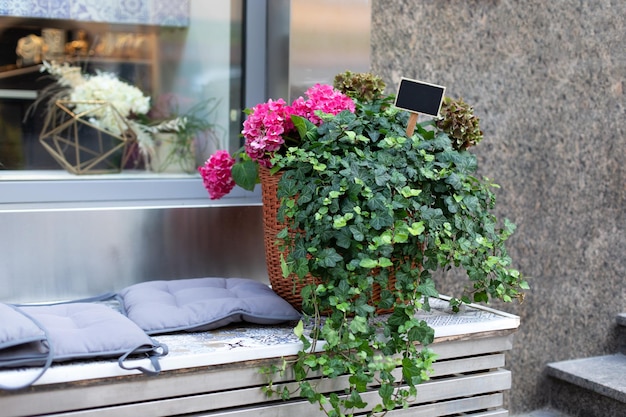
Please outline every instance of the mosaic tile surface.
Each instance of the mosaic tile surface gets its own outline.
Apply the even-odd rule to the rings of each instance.
[[[299,341],[293,332],[293,325],[267,326],[244,325],[246,326],[229,327],[206,332],[182,333],[168,335],[154,336],[153,338],[167,345],[169,349],[168,356],[186,355],[196,353],[220,352],[272,346],[292,344],[297,345]]]

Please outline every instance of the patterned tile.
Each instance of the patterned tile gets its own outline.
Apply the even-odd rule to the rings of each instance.
[[[50,18],[65,19],[70,19],[70,6],[71,0],[38,0],[42,2],[47,2],[48,6],[48,13],[46,17]]]
[[[33,1],[4,1],[1,9],[5,9],[7,15],[16,16],[29,16],[30,7]]]
[[[172,26],[185,26],[189,25],[190,0],[80,0],[76,1],[66,0],[0,0],[0,15],[26,17],[70,19],[85,21],[138,24],[152,24]]]
[[[293,331],[293,325],[271,326],[260,326],[248,324],[239,326],[228,327],[207,332],[180,333],[169,335],[152,336],[158,341],[167,345],[169,349],[169,357],[173,356],[193,354],[205,354],[215,352],[249,350],[261,347],[286,345],[291,344],[298,344],[298,340]]]
[[[72,19],[84,21],[97,21],[101,22],[110,21],[114,21],[116,0],[82,0],[80,1],[72,2],[70,5],[70,18]]]
[[[189,26],[190,5],[189,0],[152,0],[152,10],[151,21],[170,26]]]
[[[152,2],[148,0],[119,0],[115,10],[115,22],[129,23],[150,24],[150,7]]]

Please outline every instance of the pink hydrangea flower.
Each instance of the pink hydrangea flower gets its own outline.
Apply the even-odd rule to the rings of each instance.
[[[242,133],[245,139],[245,143],[246,153],[254,160],[264,165],[269,164],[269,159],[273,153],[280,149],[284,142],[283,135],[287,131],[293,128],[286,103],[283,99],[273,100],[270,99],[267,103],[262,103],[252,108],[252,112],[248,116],[244,122]]]
[[[308,99],[300,97],[293,102],[290,109],[292,114],[304,117],[316,125],[320,125],[322,121],[315,113],[316,110],[320,110],[325,113],[335,115],[345,110],[355,112],[355,104],[351,98],[336,90],[331,85],[325,84],[316,84],[308,89],[305,93]]]
[[[199,167],[198,170],[203,179],[203,183],[208,192],[211,199],[219,199],[230,192],[235,187],[235,182],[232,177],[231,170],[235,161],[227,151],[223,150],[218,150],[205,162],[204,166]]]
[[[271,100],[266,103],[262,103],[252,108],[250,113],[244,122],[242,133],[245,139],[245,149],[248,156],[262,165],[267,167],[271,165],[270,160],[274,153],[283,146],[285,136],[290,136],[296,132],[290,117],[293,114],[306,118],[316,125],[320,125],[322,121],[314,112],[320,110],[325,113],[336,115],[345,109],[354,112],[355,105],[352,99],[327,84],[317,84],[306,91],[307,100],[300,96],[289,107],[283,99]]]

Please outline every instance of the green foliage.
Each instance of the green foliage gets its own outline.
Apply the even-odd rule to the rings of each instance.
[[[440,112],[440,116],[436,121],[437,127],[449,135],[452,141],[452,144],[455,149],[466,149],[479,143],[483,138],[483,133],[479,126],[479,118],[474,115],[473,107],[464,102],[462,98],[456,99],[445,97]]]
[[[247,156],[242,148],[238,153],[240,159],[232,166],[231,173],[233,179],[238,185],[248,191],[252,191],[258,182],[258,164]]]
[[[147,116],[139,117],[151,133],[174,133],[175,137],[171,149],[160,164],[164,167],[174,164],[185,166],[185,161],[195,159],[194,143],[197,138],[204,137],[218,145],[219,133],[223,128],[210,120],[214,119],[219,105],[219,100],[215,98],[210,98],[194,105],[184,112],[180,111],[175,103],[171,104],[171,108],[167,110],[167,117],[152,120]],[[196,172],[196,167],[194,163],[189,172]],[[154,147],[154,143],[151,143],[150,148]],[[149,152],[155,152],[152,148]]]
[[[393,96],[358,102],[356,113],[343,112],[335,116],[324,116],[324,122],[319,128],[293,118],[301,136],[309,139],[274,159],[274,163],[283,173],[278,188],[278,196],[282,201],[279,217],[296,233],[288,233],[287,227],[280,235],[288,252],[283,264],[286,273],[303,278],[309,273],[319,281],[303,289],[304,310],[312,319],[312,334],[307,335],[300,324],[296,333],[305,345],[293,365],[300,395],[319,405],[330,416],[347,416],[366,406],[361,396],[368,386],[379,386],[380,403],[372,406],[376,416],[405,405],[416,393],[416,385],[428,379],[435,356],[428,346],[434,339],[433,329],[414,315],[419,309],[428,309],[428,297],[439,295],[432,275],[435,270],[457,267],[465,269],[470,283],[468,291],[451,301],[456,308],[461,302],[487,301],[491,298],[507,301],[521,297],[521,290],[527,286],[519,272],[513,268],[504,243],[514,230],[514,225],[506,220],[501,225],[491,211],[495,204],[492,182],[476,178],[477,159],[463,147],[455,146],[449,136],[431,121],[418,124],[411,139],[404,136],[409,114],[392,106]],[[348,374],[348,387],[341,395],[320,393],[310,378],[311,373],[333,378]],[[310,353],[318,341],[324,341],[322,353]],[[380,309],[391,310],[385,321],[380,319]],[[378,298],[374,297],[374,288],[380,289]]]
[[[354,73],[348,70],[335,76],[333,83],[334,88],[351,97],[361,101],[373,101],[371,100],[382,98],[386,85],[382,78],[372,73]]]

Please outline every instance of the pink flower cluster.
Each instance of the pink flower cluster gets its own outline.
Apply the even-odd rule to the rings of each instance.
[[[275,101],[270,99],[267,103],[261,103],[254,107],[243,124],[243,128],[242,133],[246,140],[245,145],[246,152],[253,160],[257,161],[263,165],[269,167],[269,159],[266,154],[271,154],[280,149],[284,142],[283,134],[293,128],[290,117],[290,112],[288,107],[283,99],[279,99]]]
[[[285,144],[285,137],[297,137],[291,115],[304,117],[316,125],[320,125],[323,121],[314,113],[319,110],[325,113],[335,115],[346,109],[354,113],[355,105],[351,98],[336,90],[330,85],[316,84],[305,92],[307,99],[300,97],[289,106],[283,99],[271,100],[253,107],[243,124],[242,133],[245,139],[245,152],[254,162],[267,167],[271,166],[271,158]],[[198,169],[203,179],[204,186],[208,191],[211,199],[218,199],[229,193],[235,185],[231,172],[235,161],[227,151],[221,150],[214,154]]]
[[[335,115],[346,109],[354,113],[355,105],[351,98],[336,90],[330,85],[316,84],[305,92],[307,99],[300,97],[289,106],[281,99],[260,104],[254,107],[243,124],[242,133],[246,140],[245,145],[246,152],[252,159],[265,166],[270,167],[270,159],[275,152],[279,150],[284,143],[284,137],[290,135],[295,131],[290,115],[295,115],[304,117],[316,125],[321,124],[321,120],[314,112],[318,110],[326,113]]]
[[[316,84],[305,92],[308,99],[306,100],[301,96],[293,102],[290,109],[291,113],[306,118],[314,124],[319,126],[322,121],[315,113],[316,110],[320,110],[325,113],[335,115],[344,110],[348,110],[354,113],[355,105],[352,99],[340,92],[336,90],[330,85],[326,85]]]
[[[230,192],[234,188],[235,183],[232,177],[231,170],[235,162],[234,158],[225,150],[218,150],[206,161],[205,165],[197,168],[203,179],[203,183],[208,192],[211,199],[219,199]]]

